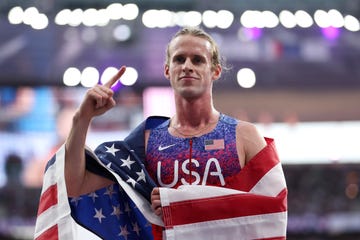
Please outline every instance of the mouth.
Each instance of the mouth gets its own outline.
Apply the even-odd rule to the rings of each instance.
[[[178,79],[181,80],[196,80],[197,78],[193,76],[182,76]]]

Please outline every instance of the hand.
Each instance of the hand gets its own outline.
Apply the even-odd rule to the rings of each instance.
[[[151,206],[156,215],[161,217],[162,219],[163,214],[161,204],[160,197],[160,193],[159,188],[154,188],[151,193]]]
[[[86,119],[91,120],[95,116],[102,115],[117,104],[113,98],[114,93],[111,87],[124,73],[127,67],[122,66],[119,70],[108,82],[103,85],[97,85],[87,91],[86,95],[80,107],[79,112],[80,116]]]

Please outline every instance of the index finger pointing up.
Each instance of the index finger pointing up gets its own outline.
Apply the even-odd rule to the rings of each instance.
[[[107,88],[111,88],[111,87],[124,73],[126,69],[126,66],[122,66],[119,70],[109,81],[104,84],[104,86],[109,87]]]

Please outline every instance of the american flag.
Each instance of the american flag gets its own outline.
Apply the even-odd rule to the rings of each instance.
[[[208,140],[205,140],[205,150],[209,150],[224,149],[224,139],[212,139]]]
[[[277,155],[273,139],[266,138],[268,145],[253,158],[241,171],[233,181],[232,189],[209,186],[198,186],[194,185],[182,186],[177,189],[161,188],[160,190],[165,226],[165,234],[168,240],[179,239],[191,239],[198,240],[205,239],[216,240],[239,239],[286,239],[287,215],[287,189],[282,167]]]
[[[64,161],[65,151],[63,146],[49,162],[46,169],[34,236],[36,240],[55,239],[77,240],[82,239],[152,239],[150,223],[165,227],[165,239],[172,239],[285,239],[286,235],[287,213],[287,192],[284,175],[272,139],[267,139],[268,145],[251,160],[233,181],[233,189],[205,186],[184,186],[179,189],[160,188],[160,192],[164,216],[163,220],[153,213],[149,200],[150,192],[155,185],[148,176],[142,161],[143,153],[130,147],[126,142],[120,141],[103,143],[93,152],[87,149],[87,159],[95,164],[98,169],[103,169],[112,176],[116,184],[81,197],[68,199],[64,177]]]
[[[161,219],[152,212],[150,202],[150,194],[155,185],[145,170],[142,160],[144,156],[144,128],[151,128],[167,119],[163,117],[153,117],[148,119],[141,124],[123,141],[107,142],[100,145],[94,152],[86,148],[86,166],[88,170],[112,179],[117,182],[116,187],[112,186],[112,189],[102,189],[84,196],[69,199],[67,195],[66,186],[64,175],[65,145],[62,146],[48,163],[45,171],[34,235],[34,240],[57,239],[73,240],[84,239],[153,239],[148,221],[159,225],[163,224]],[[115,221],[115,224],[104,223],[108,221]],[[112,230],[103,226],[111,226]],[[115,199],[118,203],[111,204]],[[117,236],[109,236],[110,233]],[[121,216],[120,212],[126,214]]]
[[[95,233],[103,239],[152,239],[152,230],[151,225],[144,217],[139,210],[124,191],[116,184],[114,184],[109,186],[79,197],[74,198],[70,198],[70,204],[72,216],[76,221],[79,224]]]
[[[161,220],[152,213],[150,206],[149,199],[152,188],[155,186],[152,180],[148,176],[142,164],[126,143],[121,141],[100,144],[96,151],[97,156],[92,152],[88,150],[87,154],[93,156],[99,166],[114,174],[116,179],[119,179],[120,184],[114,184],[91,193],[74,198],[68,198],[64,178],[64,146],[62,146],[56,154],[49,162],[46,169],[45,174],[42,193],[40,199],[35,232],[35,240],[52,239],[138,239],[153,239],[151,231],[151,224],[147,221],[142,212],[147,212],[150,219],[161,225]]]

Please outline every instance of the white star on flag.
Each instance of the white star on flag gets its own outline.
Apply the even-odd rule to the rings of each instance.
[[[116,206],[112,206],[113,208],[113,212],[110,214],[116,216],[118,218],[119,220],[119,218],[122,213],[120,207],[120,205]]]
[[[134,187],[135,189],[136,181],[134,179],[130,178],[127,180],[125,181],[129,183]]]
[[[102,218],[106,218],[102,213],[102,208],[101,208],[98,210],[95,208],[96,215],[95,213],[94,218],[97,218],[101,224],[102,221]]]
[[[128,213],[131,211],[130,207],[128,202],[125,202],[124,205],[124,211]]]
[[[140,235],[140,229],[137,223],[135,222],[136,223],[132,223],[133,227],[133,231],[135,231],[139,237]]]
[[[106,190],[107,191],[103,194],[108,195],[109,195],[110,199],[114,193],[113,186],[114,185],[110,185]]]
[[[125,166],[129,168],[130,169],[131,169],[131,165],[136,162],[134,160],[133,162],[130,158],[130,156],[129,154],[127,159],[121,159],[123,163],[121,166]]]
[[[119,236],[122,236],[127,240],[128,236],[126,236],[130,234],[127,229],[126,225],[123,226],[120,226],[121,232],[120,230]]]
[[[77,206],[79,201],[83,198],[79,196],[80,197],[76,197],[72,198],[71,202],[75,202],[76,207]]]
[[[145,174],[143,170],[142,171],[142,168],[140,172],[136,172],[136,173],[138,176],[138,177],[136,181],[139,182],[140,180],[144,180],[142,181],[146,182]]]
[[[115,153],[121,150],[117,149],[117,147],[116,149],[113,143],[112,146],[110,148],[106,146],[105,146],[107,150],[105,151],[109,153],[111,153],[114,157],[115,155]]]
[[[94,192],[91,193],[87,195],[92,198],[93,202],[95,202],[95,199],[99,196]]]

